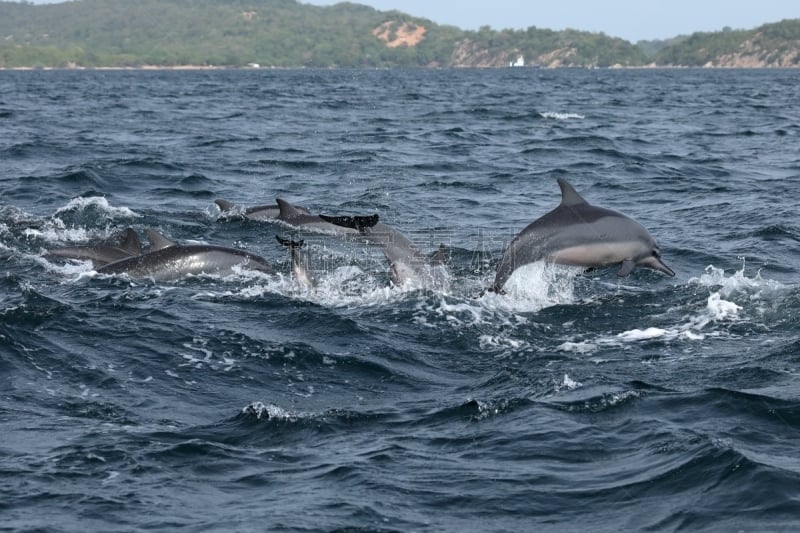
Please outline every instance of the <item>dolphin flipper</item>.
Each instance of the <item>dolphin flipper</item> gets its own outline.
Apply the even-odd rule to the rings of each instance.
[[[629,259],[623,261],[619,270],[617,273],[617,276],[622,277],[626,277],[636,268],[636,263]]]

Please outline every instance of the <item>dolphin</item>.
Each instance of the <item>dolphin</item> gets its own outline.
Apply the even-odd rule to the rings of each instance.
[[[301,250],[304,244],[303,240],[297,241],[293,241],[289,239],[284,239],[276,235],[276,238],[281,245],[290,248],[292,264],[292,271],[295,278],[301,285],[312,289],[316,284],[316,280],[311,272],[309,265],[309,256]]]
[[[378,222],[378,215],[364,216],[335,216],[319,215],[322,219],[331,223],[358,231],[368,243],[379,246],[390,265],[390,278],[395,285],[401,285],[410,280],[417,280],[430,278],[432,274],[431,268],[444,263],[444,249],[442,245],[434,258],[430,259],[420,252],[405,235],[391,226]]]
[[[48,255],[80,260],[89,260],[97,267],[126,258],[140,255],[142,251],[141,243],[137,234],[132,228],[128,228],[124,231],[119,233],[104,241],[90,245],[68,246],[48,250]]]
[[[242,208],[229,201],[220,199],[214,201],[222,213],[220,218],[233,218],[239,216],[249,220],[262,221],[271,221],[277,218],[280,213],[280,209],[277,203],[272,205],[264,205]],[[294,208],[299,212],[305,214],[311,214],[307,208],[295,205]]]
[[[146,231],[151,244],[150,248],[147,252],[137,256],[124,258],[96,269],[98,273],[106,274],[127,275],[133,278],[151,278],[158,281],[173,281],[189,275],[213,274],[223,276],[234,274],[238,268],[253,270],[269,274],[275,273],[267,259],[240,249],[209,245],[180,245],[148,227]]]
[[[304,213],[288,202],[280,198],[276,198],[276,202],[279,208],[278,220],[295,227],[314,230],[320,232],[332,234],[340,237],[352,234],[356,235],[360,232],[355,228],[340,226],[327,221],[319,215]]]
[[[541,260],[552,263],[595,268],[621,263],[617,276],[626,277],[638,266],[650,268],[674,277],[674,272],[661,261],[659,248],[653,238],[643,226],[631,218],[612,210],[594,206],[581,197],[564,178],[557,179],[563,197],[560,205],[526,227],[513,239],[501,258],[491,290],[499,293],[515,269],[523,265]]]

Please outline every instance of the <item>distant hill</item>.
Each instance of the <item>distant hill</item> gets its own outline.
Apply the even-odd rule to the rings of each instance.
[[[660,50],[653,58],[657,65],[677,65],[727,67],[800,67],[800,19],[788,19],[777,23],[766,24],[752,30],[734,30],[727,28],[720,32],[706,33],[695,33],[690,36]]]
[[[527,66],[560,67],[597,67],[663,65],[702,66],[800,66],[800,19],[765,25],[756,29],[697,34],[669,41],[648,41],[635,44],[603,34],[571,30],[555,31],[533,27],[523,30],[494,30],[486,26],[472,32],[396,11],[383,12],[351,2],[322,7],[304,4],[291,0],[78,0],[70,2],[44,5],[0,1],[0,67],[72,67],[211,66],[238,67],[259,65],[263,67],[502,67],[522,56]]]

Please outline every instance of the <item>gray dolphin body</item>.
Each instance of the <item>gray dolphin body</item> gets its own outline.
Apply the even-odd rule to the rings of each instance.
[[[351,228],[359,232],[368,243],[380,247],[390,265],[390,278],[394,284],[401,285],[410,280],[416,281],[431,278],[433,274],[432,268],[443,263],[444,252],[441,248],[434,258],[430,259],[419,251],[405,235],[391,226],[378,222],[378,216],[374,215],[366,217],[335,217],[320,215],[323,219],[335,224]]]
[[[109,239],[95,244],[87,245],[59,247],[48,251],[49,255],[70,259],[85,260],[91,260],[95,267],[102,266],[126,258],[141,255],[142,247],[138,235],[131,227],[120,234],[113,236]]]
[[[674,277],[674,272],[660,260],[660,251],[653,238],[641,224],[615,211],[591,205],[582,198],[566,180],[559,178],[558,183],[561,189],[562,200],[559,206],[524,228],[512,241],[501,258],[492,287],[493,291],[500,292],[514,270],[523,265],[541,260],[552,263],[588,267],[602,267],[622,263],[617,275],[623,277],[628,275],[638,266],[657,270]]]
[[[337,225],[330,222],[318,215],[314,215],[300,211],[297,207],[278,197],[276,200],[280,212],[276,219],[288,224],[297,227],[304,228],[340,236],[353,235],[359,233],[357,229]]]
[[[134,278],[151,278],[158,281],[173,281],[189,275],[217,275],[224,276],[234,274],[239,269],[253,270],[271,274],[275,271],[266,259],[243,250],[211,245],[179,245],[153,230],[146,229],[151,246],[148,252],[137,256],[125,258],[98,268],[96,272],[104,274],[124,274]]]
[[[264,221],[272,221],[278,218],[280,214],[280,208],[277,203],[272,205],[250,206],[252,207],[242,208],[229,201],[221,199],[216,199],[215,203],[221,211],[221,217],[226,218],[243,217],[249,220]],[[311,214],[307,208],[299,206],[292,206],[299,212],[305,214]]]

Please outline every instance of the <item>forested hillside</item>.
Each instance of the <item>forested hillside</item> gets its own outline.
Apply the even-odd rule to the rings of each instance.
[[[80,0],[46,5],[0,1],[0,67],[69,67],[212,66],[239,67],[256,64],[268,67],[500,67],[523,56],[527,65],[579,67],[666,65],[706,65],[737,66],[737,62],[746,61],[752,66],[797,66],[800,62],[800,20],[785,21],[756,29],[697,34],[672,41],[632,43],[602,34],[571,30],[555,31],[533,27],[523,30],[495,30],[485,26],[477,31],[467,31],[396,11],[383,12],[352,2],[323,7],[286,0]]]

